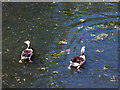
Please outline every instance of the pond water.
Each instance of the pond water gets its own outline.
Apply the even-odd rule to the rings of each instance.
[[[118,21],[118,3],[91,3],[85,2],[87,3],[79,2],[75,3],[71,2],[67,3],[59,2],[44,2],[37,3],[2,3],[2,43],[3,49],[2,56],[2,75],[3,73],[2,84],[3,88],[62,88],[118,88],[118,30],[120,30],[118,26],[119,22]],[[82,46],[86,46],[85,57],[86,55],[86,61],[84,65],[81,69],[82,73],[78,73],[74,67],[70,70],[67,69],[70,60],[74,57],[80,55],[80,50]],[[19,63],[20,57],[21,52],[27,47],[24,43],[25,40],[31,40],[31,46],[34,50],[33,63],[25,63],[21,64]],[[51,54],[62,52],[60,51],[65,51],[62,55],[56,58],[52,57]],[[59,45],[58,42],[62,40],[66,40],[68,44],[66,45]],[[66,49],[70,49],[70,53],[66,53]],[[56,70],[56,74],[52,73]],[[83,18],[84,22],[81,21]]]

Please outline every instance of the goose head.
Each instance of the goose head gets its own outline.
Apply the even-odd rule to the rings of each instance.
[[[26,48],[29,49],[30,45],[30,41],[28,40],[23,42],[26,44],[27,44],[28,47]]]
[[[84,45],[81,49],[81,55],[83,56],[85,51],[85,47]]]

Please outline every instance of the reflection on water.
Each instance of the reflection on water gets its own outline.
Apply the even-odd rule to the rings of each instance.
[[[103,88],[109,87],[113,88],[118,86],[118,58],[118,54],[117,50],[118,46],[117,37],[118,33],[117,33],[120,29],[118,26],[118,13],[117,9],[118,7],[118,3],[62,3],[57,3],[3,3],[3,54],[3,87],[28,87],[33,88],[37,87],[42,88],[51,87],[55,88],[59,87],[72,88],[98,88],[105,87]],[[83,45],[87,46],[86,47],[86,51],[85,53],[87,60],[83,67],[80,69],[84,72],[78,73],[75,68],[68,70],[67,67],[69,64],[70,59],[74,57],[80,55],[80,50]],[[34,50],[33,63],[27,63],[19,64],[18,61],[19,61],[21,52],[26,48],[25,44],[23,43],[26,39],[31,41],[31,45]],[[57,58],[53,58],[50,54],[59,53],[66,50],[66,49],[70,49],[70,55],[65,52]],[[67,40],[68,45],[59,45],[58,42],[62,40]],[[84,19],[85,21],[81,23],[80,19]],[[108,68],[104,71],[104,67]]]

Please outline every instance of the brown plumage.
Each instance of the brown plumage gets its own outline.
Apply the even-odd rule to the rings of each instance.
[[[34,50],[30,49],[30,41],[26,41],[23,43],[27,44],[27,48],[26,49],[22,51],[21,56],[21,60],[20,58],[19,63],[22,63],[23,60],[27,60],[28,58],[29,62],[33,62],[31,61],[31,57],[33,56],[33,51]]]

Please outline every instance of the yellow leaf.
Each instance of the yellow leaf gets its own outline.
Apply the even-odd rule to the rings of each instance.
[[[91,3],[90,1],[88,5],[91,5]]]
[[[105,70],[109,69],[104,66],[103,70],[104,69]]]
[[[32,76],[32,73],[30,73],[30,76]]]
[[[59,53],[64,53],[66,51],[62,51]]]
[[[69,52],[66,54],[71,54]]]
[[[104,74],[105,76],[109,76],[110,75]]]
[[[40,69],[44,70],[47,68],[43,67]]]
[[[46,60],[49,60],[49,58],[46,58]]]
[[[85,20],[84,19],[80,19],[80,22],[85,22]]]
[[[53,71],[54,74],[57,74],[59,72],[57,71]]]
[[[95,34],[91,34],[91,36],[97,36]]]
[[[111,78],[116,79],[116,77],[114,76]]]
[[[26,81],[26,79],[23,79],[23,81]]]
[[[110,80],[111,82],[115,82],[117,80]]]
[[[21,84],[21,82],[18,83]]]
[[[19,77],[17,80],[18,81],[20,81]]]
[[[56,3],[54,0],[53,3]]]
[[[63,43],[63,45],[68,43],[65,41],[60,41],[59,44],[62,45]]]

